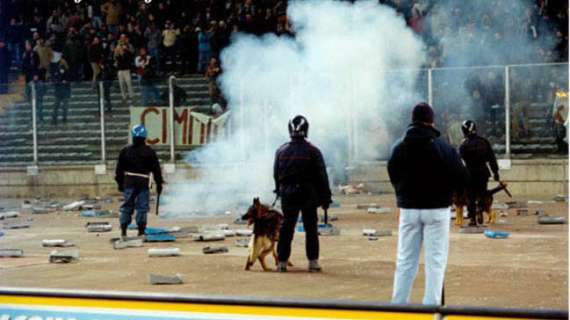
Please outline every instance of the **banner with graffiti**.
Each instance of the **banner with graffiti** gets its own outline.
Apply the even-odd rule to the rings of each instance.
[[[225,137],[229,135],[228,121],[229,117],[229,110],[223,113],[215,116],[197,112],[191,107],[176,107],[174,113],[174,139],[175,145],[197,146],[212,142]],[[147,143],[153,145],[170,144],[171,134],[169,115],[169,107],[133,107],[130,112],[130,120],[131,126],[137,124],[144,124],[148,131]]]

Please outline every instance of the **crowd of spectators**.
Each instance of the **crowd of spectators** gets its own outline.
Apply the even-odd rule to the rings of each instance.
[[[141,0],[94,0],[77,2],[68,0],[6,0],[1,8],[0,31],[0,90],[4,90],[10,64],[22,69],[27,83],[32,82],[59,81],[63,83],[78,81],[91,81],[94,91],[97,80],[103,80],[108,93],[111,81],[118,80],[124,104],[133,99],[133,86],[132,75],[136,75],[137,82],[143,89],[143,104],[157,103],[162,97],[153,84],[157,78],[165,79],[167,74],[203,74],[208,80],[212,103],[224,103],[216,80],[221,71],[218,61],[220,51],[229,44],[233,32],[244,32],[259,35],[269,32],[287,36],[295,36],[286,16],[287,0],[170,0],[152,1],[149,5]],[[568,5],[565,1],[536,0],[519,20],[525,22],[519,26],[508,16],[508,6],[501,6],[502,0],[490,0],[488,12],[480,16],[467,12],[464,1],[450,1],[448,23],[438,23],[431,14],[439,3],[434,0],[378,0],[383,4],[393,7],[426,42],[428,49],[427,65],[433,67],[447,65],[446,60],[449,56],[441,39],[447,39],[451,33],[465,34],[466,40],[485,45],[493,46],[507,35],[496,32],[491,39],[476,39],[488,33],[477,30],[504,30],[538,40],[546,34],[554,34],[555,48],[540,48],[530,60],[517,63],[568,61]],[[544,26],[555,29],[554,33],[545,33]],[[63,71],[63,75],[53,76]]]

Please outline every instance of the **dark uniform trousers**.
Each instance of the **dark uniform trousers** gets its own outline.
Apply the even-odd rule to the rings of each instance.
[[[318,222],[317,207],[305,208],[283,206],[284,220],[281,230],[278,245],[278,261],[288,261],[291,253],[291,245],[293,238],[296,224],[298,220],[299,214],[301,212],[306,239],[305,243],[306,249],[306,253],[308,260],[317,260],[319,257],[319,243],[317,226]]]

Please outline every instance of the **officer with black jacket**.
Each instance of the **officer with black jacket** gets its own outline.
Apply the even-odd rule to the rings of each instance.
[[[278,246],[278,271],[286,273],[288,261],[291,253],[291,244],[298,216],[301,210],[306,237],[306,254],[309,261],[309,272],[320,272],[321,268],[318,263],[319,254],[318,223],[317,209],[320,205],[326,211],[332,201],[325,164],[320,150],[306,140],[309,124],[305,117],[298,115],[289,121],[288,127],[291,141],[281,146],[276,153],[274,165],[274,176],[276,192],[281,198],[282,207],[285,219],[281,228]]]
[[[471,120],[465,120],[462,125],[462,131],[465,138],[459,149],[461,157],[465,163],[470,175],[469,182],[467,186],[468,202],[468,211],[471,226],[484,223],[482,213],[483,207],[482,198],[487,191],[487,185],[490,175],[487,163],[491,169],[495,181],[500,181],[498,164],[494,153],[488,140],[478,135],[475,122]]]
[[[455,149],[448,144],[440,137],[440,132],[434,128],[434,110],[426,103],[419,103],[412,110],[412,123],[408,127],[403,138],[397,141],[393,148],[388,164],[388,171],[391,182],[396,192],[397,204],[400,210],[399,221],[398,244],[392,303],[409,303],[412,288],[417,272],[421,248],[424,247],[425,271],[425,290],[423,304],[439,305],[441,301],[444,276],[447,263],[449,243],[449,225],[453,192],[464,189],[467,173]]]
[[[147,129],[142,125],[135,125],[132,129],[133,144],[126,147],[121,150],[117,164],[115,179],[118,185],[119,191],[123,192],[124,197],[124,201],[120,209],[121,236],[126,237],[127,228],[131,222],[133,212],[136,208],[136,221],[138,228],[138,235],[141,236],[145,234],[147,219],[147,213],[149,209],[149,192],[150,172],[153,175],[158,195],[162,192],[163,177],[162,178],[160,165],[155,151],[145,143],[147,135]]]

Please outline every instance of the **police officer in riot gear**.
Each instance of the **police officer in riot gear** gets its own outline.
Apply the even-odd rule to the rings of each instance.
[[[490,176],[489,167],[492,170],[494,181],[500,181],[499,170],[495,155],[488,140],[478,135],[475,122],[471,120],[465,120],[461,128],[465,138],[459,149],[460,155],[464,162],[469,172],[469,182],[467,186],[468,202],[468,212],[470,220],[470,226],[484,223],[482,213],[483,207],[482,198],[487,191],[487,184]]]
[[[280,236],[278,244],[278,271],[283,272],[287,271],[287,265],[291,252],[291,244],[299,212],[301,212],[306,236],[306,254],[309,261],[309,272],[321,272],[318,260],[319,256],[318,221],[317,209],[320,205],[326,211],[332,201],[325,164],[320,150],[306,140],[308,134],[309,124],[305,117],[298,115],[289,121],[288,127],[291,140],[279,148],[276,153],[274,165],[274,176],[276,192],[281,198],[282,209],[284,214],[284,221],[280,231]]]
[[[159,161],[155,152],[152,148],[146,145],[147,131],[143,124],[133,126],[131,131],[133,143],[121,150],[117,163],[115,179],[118,185],[118,189],[123,193],[124,201],[120,208],[120,214],[121,236],[125,237],[127,233],[127,229],[132,219],[132,215],[136,208],[136,221],[138,229],[138,236],[144,236],[147,223],[147,213],[149,209],[149,194],[150,174],[152,173],[156,186],[157,193],[161,194],[163,181]]]

